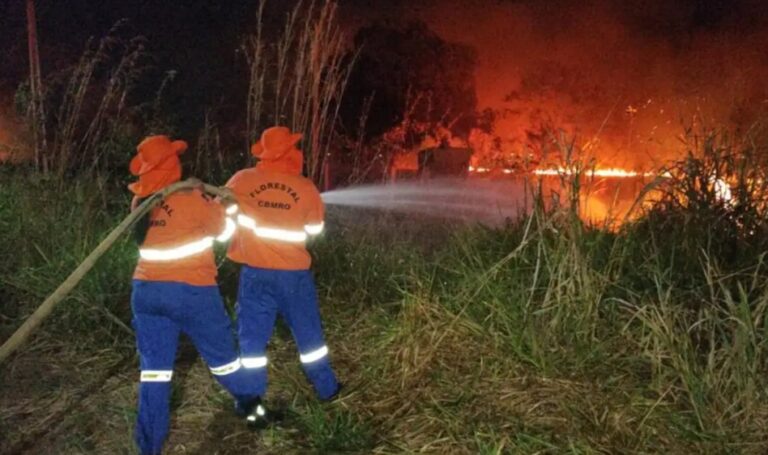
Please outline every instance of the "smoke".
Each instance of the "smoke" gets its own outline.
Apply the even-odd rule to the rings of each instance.
[[[366,21],[416,19],[423,20],[445,40],[469,44],[477,49],[479,58],[475,76],[479,109],[490,108],[498,112],[493,132],[513,151],[540,143],[539,132],[551,125],[575,134],[581,144],[592,143],[599,159],[605,164],[633,167],[650,167],[678,154],[683,126],[721,126],[744,131],[768,108],[768,55],[765,51],[768,33],[761,0],[690,0],[674,2],[663,0],[644,0],[629,2],[621,0],[555,1],[434,0],[413,2],[368,1],[365,8],[347,6],[349,24],[360,24]]]

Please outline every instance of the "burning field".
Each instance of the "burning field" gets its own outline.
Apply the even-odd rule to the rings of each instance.
[[[720,168],[719,154],[686,163],[689,174],[667,176],[665,193],[639,217],[613,231],[581,223],[567,201],[572,188],[557,187],[564,198],[558,210],[542,205],[493,229],[446,219],[453,197],[469,190],[454,183],[441,186],[442,213],[426,211],[418,202],[435,200],[411,187],[385,186],[409,194],[417,210],[406,210],[390,198],[391,206],[376,207],[377,187],[328,193],[328,229],[312,251],[333,362],[347,386],[343,396],[334,404],[318,405],[303,380],[289,332],[280,326],[272,345],[270,403],[289,411],[284,422],[260,433],[247,432],[230,413],[230,400],[215,384],[190,344],[182,344],[176,366],[172,429],[166,453],[238,453],[248,449],[266,453],[402,453],[407,452],[464,453],[764,453],[768,447],[766,387],[768,283],[762,253],[766,250],[765,189],[758,188],[756,173],[732,181],[740,199],[724,202],[714,185],[699,186],[701,176]],[[0,375],[2,389],[15,391],[0,398],[3,422],[1,453],[130,453],[136,394],[136,361],[128,321],[128,279],[135,260],[135,245],[126,240],[100,262],[99,267]],[[125,213],[119,208],[104,210],[95,184],[85,182],[53,194],[45,183],[6,174],[8,184],[0,188],[0,222],[12,241],[4,243],[3,296],[4,335],[35,306]],[[226,262],[220,270],[220,283],[230,305],[237,285],[236,269]],[[475,184],[489,183],[506,191],[522,187],[470,179]],[[73,229],[50,229],[51,217]],[[29,210],[45,200],[45,210]]]
[[[266,252],[283,240],[299,251],[308,237],[328,356],[344,387],[334,402],[320,402],[305,378],[291,327],[279,321],[268,347],[269,388],[263,403],[283,416],[259,431],[248,428],[191,341],[182,336],[170,381],[170,431],[163,454],[319,453],[554,454],[768,454],[768,84],[768,18],[763,0],[589,1],[406,0],[257,2],[191,0],[187,2],[106,1],[0,2],[0,93],[0,190],[0,338],[4,348],[26,321],[45,321],[11,352],[0,349],[0,454],[134,454],[140,377],[131,294],[138,257],[161,257],[170,270],[214,237],[166,250],[146,248],[147,237],[122,236],[45,319],[29,317],[129,214],[133,195],[127,187],[145,175],[136,148],[148,135],[165,134],[186,141],[172,152],[179,165],[162,175],[190,174],[209,184],[206,190],[226,199],[221,187],[239,170],[290,155],[251,197],[279,188],[292,199],[259,206],[281,214],[300,202],[295,187],[277,181],[290,172],[305,175],[319,190],[327,216],[294,231],[240,214]],[[236,320],[240,267],[217,245],[210,258],[227,312]],[[266,155],[262,133],[277,123],[289,128],[290,153]]]
[[[455,147],[470,147],[474,152],[471,165],[479,172],[549,172],[573,157],[564,156],[564,149],[575,151],[601,173],[614,168],[613,176],[659,173],[689,152],[691,136],[718,129],[737,135],[746,134],[765,117],[768,106],[768,62],[763,51],[768,35],[763,5],[756,1],[723,2],[719,1],[684,2],[591,0],[587,2],[553,1],[490,2],[479,0],[434,0],[412,7],[409,2],[386,2],[390,7],[351,9],[351,22],[364,24],[374,18],[392,22],[422,21],[448,42],[466,46],[474,53],[475,65],[472,80],[477,122],[467,127],[459,87],[442,96],[453,97],[453,101],[411,97],[407,112],[412,114],[388,133],[392,139],[427,130],[427,138],[404,146],[408,149],[425,149],[443,141]],[[397,163],[399,167],[414,169],[415,159]],[[451,77],[471,83],[457,74]],[[562,141],[573,142],[562,148]]]

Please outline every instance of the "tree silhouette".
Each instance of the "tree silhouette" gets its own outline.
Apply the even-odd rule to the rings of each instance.
[[[345,126],[353,132],[361,113],[363,101],[373,95],[369,108],[367,131],[368,138],[377,136],[401,122],[406,109],[412,107],[412,120],[418,122],[451,124],[456,131],[467,131],[474,121],[476,102],[474,79],[476,56],[474,49],[465,45],[447,42],[429,29],[425,23],[417,21],[401,26],[386,24],[376,24],[360,29],[355,38],[356,47],[361,50],[347,89],[345,108],[342,114]],[[417,106],[408,105],[418,98]]]

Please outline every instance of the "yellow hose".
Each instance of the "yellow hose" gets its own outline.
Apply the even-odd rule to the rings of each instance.
[[[63,300],[92,268],[100,257],[109,250],[119,237],[126,231],[139,219],[148,212],[164,198],[175,192],[202,186],[204,191],[225,199],[231,194],[225,189],[206,184],[194,179],[175,183],[152,195],[133,211],[115,228],[100,243],[61,284],[25,321],[0,347],[0,363],[4,362],[14,351],[26,341],[37,328],[51,313],[56,304]]]

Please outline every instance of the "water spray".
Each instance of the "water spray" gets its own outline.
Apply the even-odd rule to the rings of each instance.
[[[321,196],[325,204],[352,207],[380,209],[398,212],[424,215],[450,219],[469,220],[491,225],[499,225],[524,213],[531,204],[530,195],[521,179],[492,180],[453,178],[440,178],[421,181],[404,181],[380,184],[363,185],[324,192]]]

